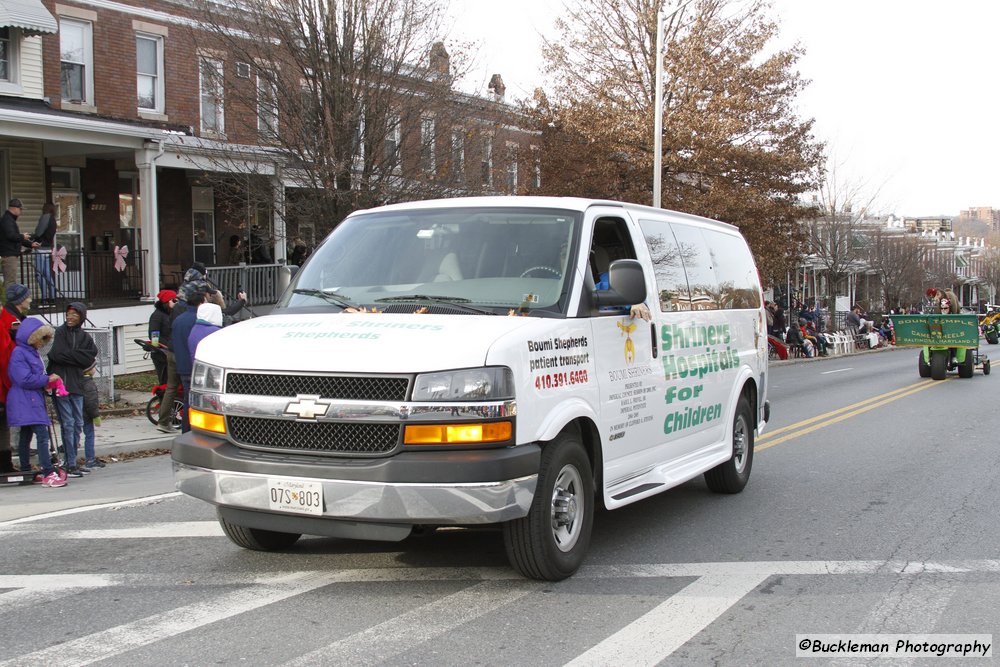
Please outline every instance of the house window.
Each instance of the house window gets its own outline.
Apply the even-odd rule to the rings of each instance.
[[[492,137],[484,134],[483,139],[481,162],[481,180],[483,187],[490,189],[493,187],[493,152]]]
[[[61,96],[64,101],[80,104],[93,104],[93,73],[92,26],[91,22],[60,18],[59,32],[61,61],[60,66],[61,88]]]
[[[394,168],[398,167],[399,158],[398,154],[401,138],[401,120],[399,115],[392,114],[388,116],[387,125],[387,130],[385,142],[385,158],[387,163]]]
[[[452,129],[451,146],[451,166],[454,179],[459,182],[464,181],[465,161],[465,142],[464,144],[465,134],[463,128],[457,127]]]
[[[215,259],[214,192],[211,187],[200,187],[194,186],[191,191],[192,199],[192,216],[194,259],[208,265],[214,265]]]
[[[517,144],[509,143],[507,145],[507,190],[509,194],[516,194],[518,182],[518,148]]]
[[[435,122],[433,118],[427,117],[421,118],[421,142],[420,165],[421,169],[425,172],[430,173],[434,172],[436,168],[435,153]]]
[[[201,130],[208,133],[220,134],[224,133],[224,114],[223,101],[224,97],[223,74],[224,63],[220,60],[206,57],[200,57],[200,96]]]
[[[136,62],[137,84],[137,98],[139,110],[162,113],[164,109],[164,85],[162,73],[163,67],[163,42],[162,37],[149,35],[136,35]]]
[[[537,190],[541,188],[541,171],[540,152],[537,146],[531,146],[532,166],[532,187]]]
[[[13,82],[14,69],[12,60],[13,46],[13,41],[11,38],[11,30],[5,27],[0,29],[0,82]]]
[[[257,80],[258,133],[262,140],[272,140],[277,137],[278,129],[278,120],[277,87],[276,81],[271,78],[274,74],[269,72],[265,77],[258,73]]]

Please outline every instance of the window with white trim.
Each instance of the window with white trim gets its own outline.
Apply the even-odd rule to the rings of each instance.
[[[15,82],[15,72],[14,51],[16,47],[16,40],[14,39],[13,30],[7,27],[4,27],[0,29],[0,82],[11,83]]]
[[[423,117],[421,120],[421,130],[420,137],[421,141],[420,164],[420,168],[425,172],[432,173],[436,170],[435,141],[435,120],[431,117]]]
[[[532,159],[532,187],[537,190],[541,188],[541,170],[540,151],[537,146],[532,146],[530,147]]]
[[[518,182],[518,144],[509,142],[506,144],[507,154],[507,193],[516,195]]]
[[[387,120],[387,129],[385,141],[385,160],[394,169],[398,169],[399,165],[399,157],[398,153],[401,140],[401,117],[397,114],[390,114]]]
[[[483,135],[482,140],[481,167],[481,182],[483,187],[490,189],[493,187],[493,150],[492,137],[488,135]]]
[[[459,182],[463,182],[465,177],[465,133],[463,128],[459,127],[452,128],[451,145],[451,172],[455,181]]]
[[[160,113],[164,111],[163,45],[163,38],[157,35],[137,34],[136,39],[137,105],[139,110]]]
[[[59,22],[60,54],[60,73],[61,97],[63,101],[79,104],[93,104],[93,60],[92,27],[91,22],[60,17]]]
[[[224,62],[218,59],[202,56],[199,61],[200,83],[200,106],[201,128],[202,133],[223,134],[225,129],[224,124],[224,78]]]
[[[266,141],[274,140],[278,133],[278,102],[277,83],[274,79],[274,73],[269,72],[263,75],[259,72],[257,78],[257,105],[258,131],[260,139]]]

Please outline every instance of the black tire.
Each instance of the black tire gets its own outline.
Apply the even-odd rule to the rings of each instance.
[[[925,361],[923,349],[918,353],[918,372],[920,377],[925,378],[931,377],[931,369],[929,364]]]
[[[150,422],[154,424],[158,424],[159,414],[162,396],[155,395],[147,402],[146,411],[146,415]],[[183,401],[175,398],[171,419],[170,426],[175,429],[180,429],[182,424]]]
[[[988,344],[994,345],[1000,342],[1000,335],[995,331],[994,331],[986,335],[986,340]]]
[[[525,577],[550,581],[558,581],[569,577],[580,567],[588,551],[596,502],[591,463],[576,431],[564,431],[542,449],[538,482],[533,500],[527,516],[503,524],[503,534],[506,551],[511,565]]]
[[[732,494],[741,492],[748,483],[753,461],[754,431],[752,413],[748,399],[742,395],[737,405],[733,423],[733,453],[730,459],[705,473],[704,478],[709,489],[714,492]]]
[[[984,360],[982,365],[983,369],[983,374],[985,375],[989,375],[990,373],[990,362],[987,358],[987,360]]]
[[[279,532],[245,527],[228,522],[220,514],[217,518],[226,536],[235,544],[245,549],[265,552],[280,551],[291,547],[301,536],[300,534]]]
[[[948,362],[948,358],[949,354],[947,350],[937,350],[931,351],[930,360],[931,377],[935,380],[942,380],[946,377]]]
[[[975,367],[974,360],[974,350],[970,349],[966,349],[965,360],[958,367],[958,374],[960,378],[969,378],[973,377]]]
[[[154,395],[148,400],[146,408],[146,415],[150,422],[155,425],[158,424],[158,417],[162,396],[158,395]]]

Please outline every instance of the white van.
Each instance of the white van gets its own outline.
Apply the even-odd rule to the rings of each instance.
[[[400,541],[415,531],[446,525],[501,524],[509,560],[524,576],[555,581],[570,576],[585,559],[596,503],[613,510],[703,475],[711,491],[741,492],[751,472],[754,438],[768,420],[765,318],[758,275],[747,244],[735,227],[698,217],[630,204],[569,198],[497,197],[416,202],[355,212],[334,230],[297,273],[272,314],[225,328],[205,339],[198,348],[190,394],[192,431],[177,438],[172,451],[178,490],[217,505],[220,524],[233,542],[251,550],[285,550],[303,534]]]

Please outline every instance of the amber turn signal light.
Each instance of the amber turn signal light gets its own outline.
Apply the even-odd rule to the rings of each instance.
[[[222,434],[226,433],[225,417],[222,415],[200,411],[195,409],[189,409],[189,422],[191,427],[215,433]]]
[[[512,438],[512,423],[508,421],[491,423],[407,425],[404,431],[404,445],[459,444],[474,444],[506,441]]]

